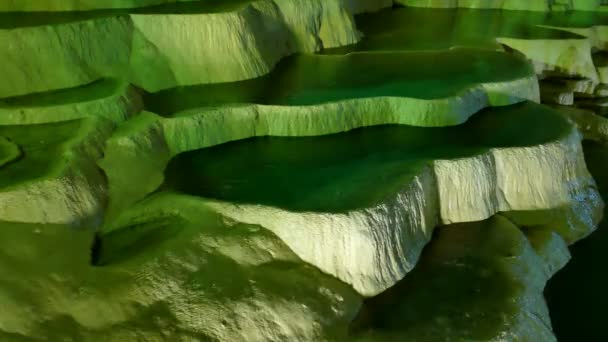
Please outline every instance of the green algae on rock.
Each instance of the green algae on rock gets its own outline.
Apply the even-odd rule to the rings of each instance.
[[[542,293],[546,281],[570,259],[566,245],[560,237],[550,232],[534,232],[530,242],[520,229],[507,219],[498,215],[485,221],[450,225],[438,228],[432,241],[425,250],[416,268],[394,287],[376,297],[368,299],[353,326],[354,340],[368,341],[427,340],[431,341],[450,340],[500,341],[507,340],[538,341],[554,341],[548,312]]]
[[[0,125],[23,125],[72,120],[92,116],[104,118],[116,123],[121,122],[140,112],[143,106],[139,92],[127,83],[113,79],[103,79],[84,86],[41,93],[37,93],[9,98],[0,99]]]
[[[0,136],[8,139],[21,150],[20,157],[12,162],[0,167],[0,220],[39,223],[59,223],[75,225],[100,224],[106,194],[104,178],[95,161],[100,157],[104,140],[110,135],[110,125],[104,121],[91,119],[34,125],[14,125],[0,126]]]

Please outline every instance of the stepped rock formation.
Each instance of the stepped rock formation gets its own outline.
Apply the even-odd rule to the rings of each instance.
[[[61,13],[47,15],[23,14],[0,25],[0,42],[9,48],[0,51],[0,57],[5,63],[7,82],[0,89],[0,98],[74,87],[90,83],[104,77],[128,78],[130,82],[151,92],[175,86],[236,81],[267,74],[281,58],[297,52],[314,52],[321,49],[351,44],[359,40],[360,36],[355,27],[352,15],[359,11],[376,9],[372,1],[320,0],[264,0],[259,1],[235,1],[220,6],[214,2],[197,2],[178,4],[158,9],[150,8],[128,12],[85,12],[85,22],[77,15]],[[50,59],[54,62],[52,67],[47,64]]]
[[[0,69],[5,79],[0,85],[0,264],[5,275],[0,283],[0,341],[234,341],[555,340],[543,291],[547,281],[569,261],[568,247],[595,231],[605,209],[595,181],[587,169],[582,140],[608,143],[606,55],[608,18],[601,1],[514,1],[233,0],[23,1],[0,3]]]

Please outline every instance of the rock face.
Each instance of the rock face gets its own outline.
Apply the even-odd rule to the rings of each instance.
[[[303,341],[344,339],[348,323],[358,311],[361,299],[348,286],[303,263],[273,234],[261,228],[226,222],[189,199],[173,200],[182,216],[135,224],[128,231],[109,237],[115,249],[108,252],[113,258],[101,261],[106,266],[93,268],[90,264],[92,232],[72,230],[62,226],[13,224],[3,224],[1,230],[3,255],[0,262],[9,275],[1,286],[3,307],[11,316],[4,316],[0,325],[0,336],[9,340],[70,339],[88,341],[126,340],[278,340],[291,339]],[[165,206],[159,209],[166,212],[173,209]]]
[[[583,158],[582,138],[606,142],[604,110],[607,100],[604,14],[575,11],[599,9],[599,1],[451,1],[295,0],[167,1],[163,0],[97,1],[21,1],[0,3],[0,73],[5,79],[0,84],[0,265],[5,275],[0,283],[0,341],[69,341],[268,341],[517,340],[550,341],[555,339],[542,291],[547,280],[569,260],[568,246],[595,231],[604,206]]]

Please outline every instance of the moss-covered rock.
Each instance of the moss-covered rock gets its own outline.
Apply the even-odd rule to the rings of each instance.
[[[0,167],[8,163],[13,161],[18,158],[22,155],[19,146],[13,143],[9,140],[4,137],[0,137]]]
[[[111,126],[105,121],[90,119],[47,124],[18,126],[14,125],[0,126],[0,136],[7,138],[22,151],[20,157],[0,167],[0,220],[7,221],[42,223],[58,223],[74,225],[100,225],[106,198],[106,184],[103,174],[96,164],[96,160],[101,157],[103,142],[109,135]]]
[[[107,119],[115,123],[124,121],[141,111],[143,104],[139,92],[127,83],[113,79],[103,79],[84,86],[41,93],[36,93],[10,98],[0,99],[0,125],[23,125],[72,120],[88,117],[98,117]]]

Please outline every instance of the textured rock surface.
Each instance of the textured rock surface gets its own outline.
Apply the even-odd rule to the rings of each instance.
[[[61,340],[97,341],[226,340],[272,340],[317,341],[343,339],[349,322],[359,309],[361,299],[349,287],[303,263],[273,234],[258,227],[227,222],[189,198],[175,198],[159,207],[148,206],[147,221],[135,218],[127,229],[116,235],[109,236],[105,247],[112,259],[93,260],[104,267],[95,267],[90,264],[93,233],[89,231],[76,231],[64,226],[0,223],[3,251],[0,262],[7,275],[0,286],[0,301],[5,311],[12,314],[0,320],[0,336],[12,341]]]
[[[281,58],[296,52],[314,52],[320,49],[355,43],[361,37],[356,29],[349,9],[357,12],[378,8],[369,1],[322,0],[262,0],[230,7],[225,11],[207,13],[205,7],[189,13],[172,12],[170,8],[155,11],[127,13],[123,12],[82,16],[57,14],[35,19],[26,17],[15,23],[9,22],[0,28],[0,44],[9,48],[0,50],[0,59],[4,61],[5,76],[8,81],[0,85],[0,98],[85,85],[103,77],[128,77],[131,82],[149,91],[185,85],[234,81],[256,77],[268,73]]]

